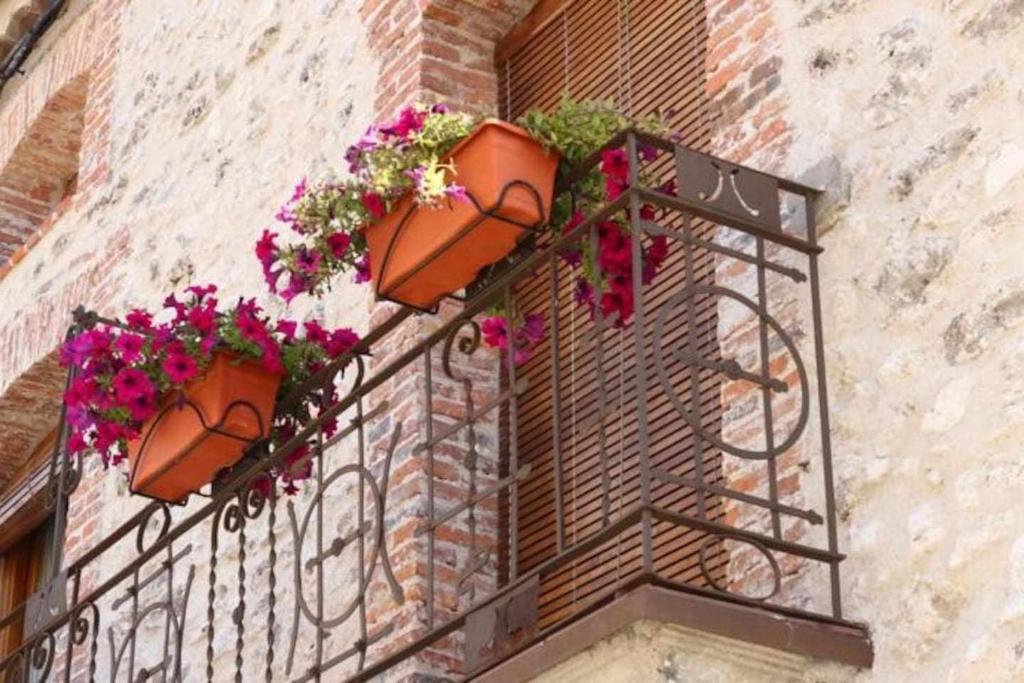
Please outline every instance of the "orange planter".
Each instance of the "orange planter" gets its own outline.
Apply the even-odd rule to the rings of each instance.
[[[548,152],[522,129],[497,119],[488,119],[453,149],[450,156],[456,168],[455,181],[464,186],[474,202],[451,200],[437,208],[416,206],[412,196],[404,198],[386,217],[366,229],[371,268],[378,296],[424,310],[431,309],[445,296],[461,289],[473,281],[481,269],[502,259],[514,250],[518,242],[529,230],[542,226],[549,218],[559,155]]]
[[[130,487],[132,492],[170,502],[179,502],[212,481],[219,471],[235,464],[253,441],[269,436],[281,374],[268,373],[255,361],[240,361],[231,354],[221,352],[216,354],[204,375],[187,385],[183,402],[177,395],[166,398],[160,412],[144,424],[141,438],[129,443]]]

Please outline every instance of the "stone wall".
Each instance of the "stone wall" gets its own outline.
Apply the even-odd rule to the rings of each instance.
[[[722,77],[718,153],[827,189],[819,219],[825,251],[821,263],[841,550],[850,554],[842,569],[846,617],[869,623],[876,648],[875,670],[861,674],[871,680],[1015,680],[1024,668],[1020,537],[1024,517],[1015,501],[1024,471],[1018,463],[1022,366],[1018,340],[1021,316],[1019,226],[1024,205],[1024,152],[1019,121],[1009,115],[1024,99],[1021,71],[1024,7],[1018,2],[792,1],[721,3],[720,21],[737,29],[722,68],[712,64],[709,84]]]

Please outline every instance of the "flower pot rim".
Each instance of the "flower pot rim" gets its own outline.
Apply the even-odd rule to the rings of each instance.
[[[496,127],[540,145],[541,143],[538,141],[523,128],[512,123],[496,117],[487,117],[480,121],[477,126],[452,148],[445,156],[446,160],[451,157],[475,137],[489,127]],[[556,150],[545,148],[546,152],[556,156],[560,156]]]
[[[271,376],[283,378],[285,374],[284,370],[275,371],[267,370],[258,359],[244,356],[228,349],[215,349],[209,364],[202,372],[189,380],[182,386],[170,389],[162,393],[158,403],[162,407],[174,401],[190,387],[207,376],[214,362],[221,356],[226,357],[228,363],[234,366],[249,365],[255,365],[261,371]]]

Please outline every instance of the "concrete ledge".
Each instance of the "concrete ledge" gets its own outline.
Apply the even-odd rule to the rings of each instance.
[[[633,590],[614,602],[597,610],[479,675],[474,680],[487,683],[519,683],[533,679],[572,659],[589,648],[611,639],[641,623],[648,624],[646,640],[650,642],[651,625],[666,627],[671,639],[684,638],[721,637],[700,644],[703,652],[716,647],[721,650],[723,663],[734,658],[737,647],[746,654],[755,649],[761,651],[761,657],[751,657],[747,663],[771,660],[771,650],[780,654],[779,667],[786,670],[801,671],[801,658],[869,669],[873,661],[873,648],[866,629],[782,615],[770,611],[649,585],[644,585]],[[841,675],[825,677],[843,680],[846,676]],[[604,680],[619,680],[613,677],[598,677]],[[672,645],[666,645],[664,649],[671,651]],[[692,649],[692,644],[681,649]],[[598,670],[594,665],[586,668]]]

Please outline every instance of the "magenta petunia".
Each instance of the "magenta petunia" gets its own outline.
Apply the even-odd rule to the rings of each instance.
[[[279,251],[275,241],[278,236],[278,234],[269,230],[265,229],[255,248],[256,255],[258,259],[265,267],[277,259]]]
[[[286,342],[292,342],[296,339],[297,323],[294,321],[282,319],[277,322],[275,327],[276,331],[281,333],[284,337]]]
[[[135,363],[140,357],[145,344],[145,339],[139,335],[126,332],[120,335],[115,342],[115,347],[123,360],[128,363]]]
[[[140,422],[147,420],[157,412],[157,406],[155,398],[152,394],[140,394],[125,401],[133,420]]]
[[[194,378],[198,372],[198,368],[195,359],[186,354],[174,354],[168,356],[164,361],[161,366],[163,370],[173,384],[180,385],[185,383]]]
[[[488,317],[481,322],[481,330],[485,343],[492,348],[506,349],[508,345],[508,322],[506,317],[502,315]]]
[[[140,370],[132,368],[124,368],[115,375],[112,385],[118,400],[123,402],[127,402],[141,395],[151,395],[155,393],[155,388],[146,373]]]

